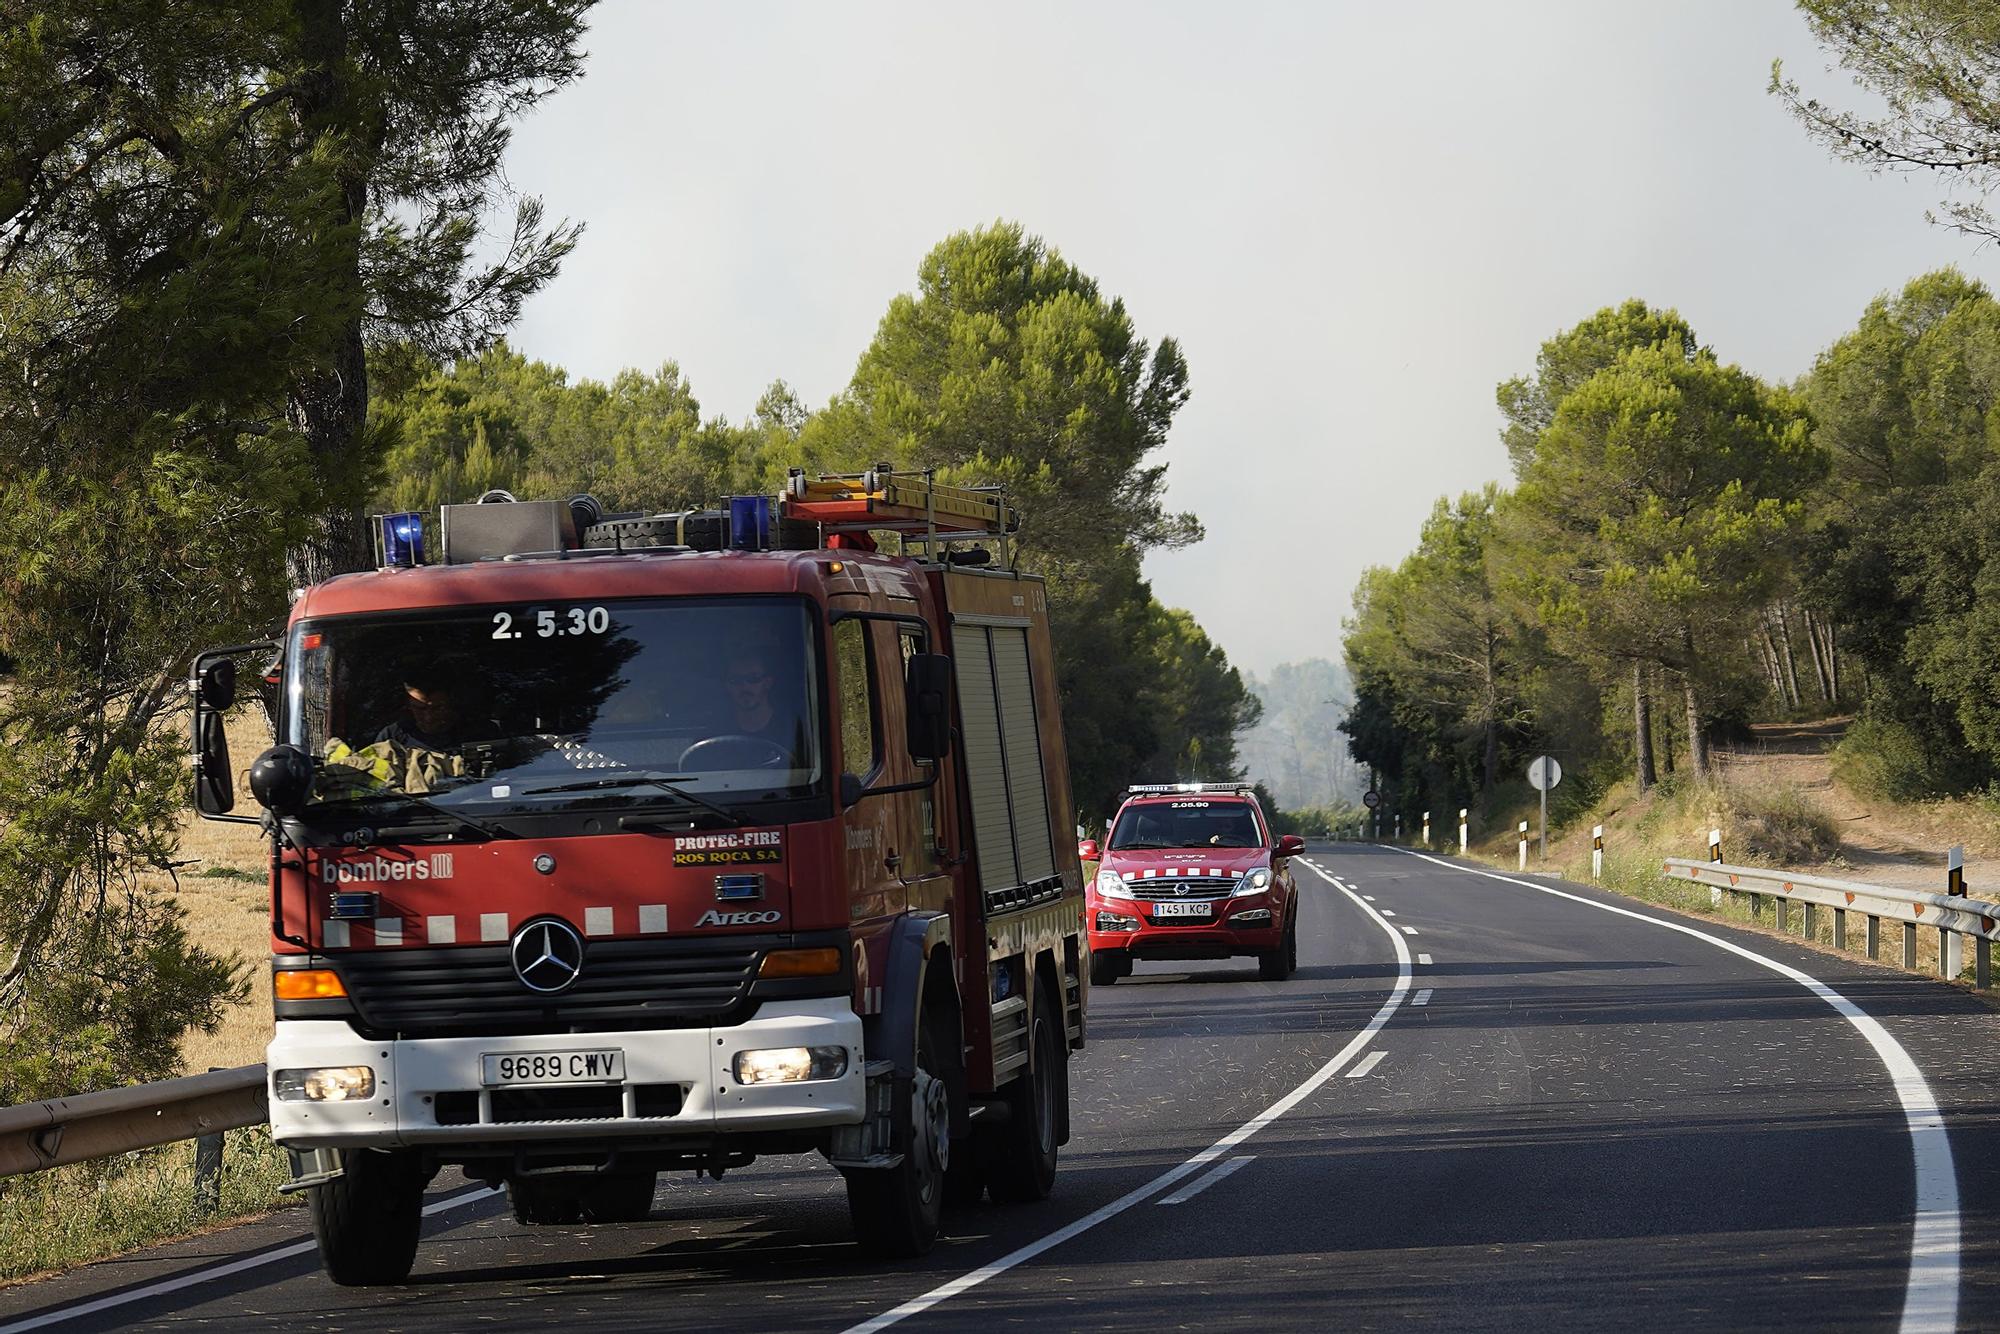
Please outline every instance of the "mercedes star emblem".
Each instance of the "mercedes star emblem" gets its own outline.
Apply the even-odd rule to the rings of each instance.
[[[566,923],[551,918],[528,923],[513,938],[510,954],[514,970],[524,986],[541,993],[559,992],[572,984],[580,973],[584,950],[581,937]]]

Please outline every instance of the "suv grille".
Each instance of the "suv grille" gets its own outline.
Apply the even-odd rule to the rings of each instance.
[[[714,1023],[746,1004],[762,955],[774,942],[766,938],[729,937],[712,939],[632,940],[586,940],[582,971],[573,986],[552,996],[531,991],[515,976],[507,945],[383,950],[343,954],[334,961],[355,1008],[359,1028],[373,1038],[396,1034],[408,1037],[467,1036],[525,1031],[550,1032],[682,1027]]]
[[[1161,878],[1127,881],[1125,887],[1131,897],[1144,900],[1209,899],[1229,897],[1240,882],[1239,876],[1211,877]]]

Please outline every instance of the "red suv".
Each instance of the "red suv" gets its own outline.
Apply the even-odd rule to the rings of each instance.
[[[1184,960],[1255,956],[1264,980],[1284,980],[1295,970],[1298,906],[1289,860],[1305,848],[1297,835],[1272,836],[1267,819],[1248,786],[1182,784],[1132,787],[1101,849],[1093,839],[1079,844],[1081,858],[1100,861],[1086,907],[1093,985],[1107,985],[1131,973],[1134,959]]]

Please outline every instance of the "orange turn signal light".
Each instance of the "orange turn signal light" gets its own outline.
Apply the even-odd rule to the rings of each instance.
[[[330,970],[278,970],[273,973],[275,999],[281,1001],[344,998],[347,994],[338,974]]]
[[[763,978],[783,978],[838,975],[842,965],[842,951],[835,947],[777,950],[767,953],[760,967],[759,976]]]

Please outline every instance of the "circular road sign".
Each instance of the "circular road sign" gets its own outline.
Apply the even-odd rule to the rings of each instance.
[[[1529,764],[1527,775],[1529,783],[1538,791],[1545,791],[1553,789],[1561,782],[1562,770],[1558,761],[1550,756],[1544,755],[1538,757]]]
[[[1364,792],[1362,799],[1364,806],[1372,810],[1380,805],[1381,799],[1378,793],[1371,789]]]

